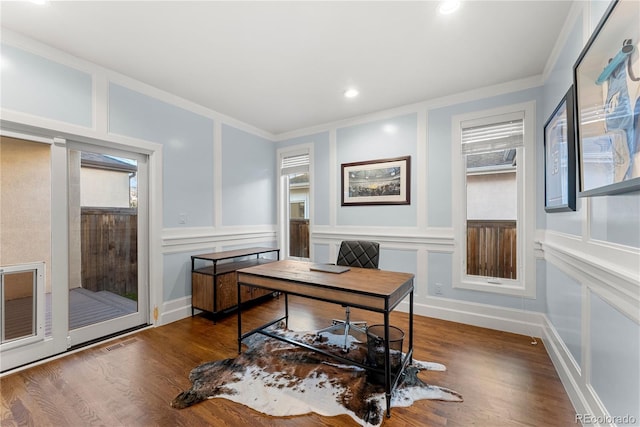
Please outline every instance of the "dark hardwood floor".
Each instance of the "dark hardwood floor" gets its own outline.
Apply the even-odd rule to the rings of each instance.
[[[209,400],[182,410],[172,409],[168,403],[180,392],[190,387],[189,371],[200,363],[237,356],[237,322],[234,314],[214,322],[200,314],[165,326],[146,330],[1,378],[1,408],[0,421],[2,426],[307,426],[357,426],[349,416],[327,417],[312,415],[283,418],[268,417],[241,405],[222,399]],[[415,316],[414,357],[419,360],[443,363],[448,367],[446,372],[424,372],[419,375],[425,382],[450,388],[462,394],[465,402],[420,401],[408,408],[393,408],[391,419],[385,419],[382,426],[575,426],[575,412],[541,341],[532,346],[530,337],[506,333],[423,317]],[[297,330],[309,330],[327,326],[331,318],[342,317],[343,312],[339,306],[291,297],[289,328]],[[249,309],[243,317],[244,331],[270,319],[282,308],[283,299],[274,299]],[[353,309],[351,318],[366,320],[371,324],[382,322],[379,315]],[[392,313],[392,324],[406,331],[408,314]]]

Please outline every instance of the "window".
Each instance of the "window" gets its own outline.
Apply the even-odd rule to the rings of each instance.
[[[534,113],[536,104],[528,103],[515,106],[453,117],[453,147],[452,152],[454,229],[457,243],[454,253],[454,287],[517,295],[535,296],[535,262],[533,250],[533,235],[535,228]]]
[[[306,259],[310,258],[309,229],[311,189],[310,184],[310,148],[298,148],[294,150],[280,153],[281,189],[281,211],[280,246],[286,257],[302,258]]]

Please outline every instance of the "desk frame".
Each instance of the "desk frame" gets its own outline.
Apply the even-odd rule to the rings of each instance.
[[[314,264],[300,261],[285,260],[265,265],[238,270],[237,284],[238,292],[238,352],[242,353],[242,340],[253,334],[257,333],[317,352],[345,363],[354,365],[385,376],[386,417],[391,417],[391,394],[397,385],[406,367],[413,361],[413,328],[414,276],[406,273],[398,273],[380,271],[380,275],[397,278],[405,281],[386,294],[357,291],[338,285],[332,285],[331,282],[340,283],[342,278],[341,274],[348,274],[352,272],[338,274],[319,272],[305,272]],[[357,308],[380,313],[384,315],[385,345],[385,358],[384,369],[366,365],[348,358],[326,352],[311,345],[293,340],[270,332],[266,328],[284,320],[287,325],[289,316],[288,303],[288,294]],[[283,294],[285,301],[285,312],[283,316],[264,324],[245,333],[242,332],[242,307],[240,300],[242,286],[272,290]],[[389,340],[389,314],[408,294],[410,298],[409,316],[408,349],[401,362],[397,372],[391,372]],[[279,264],[299,272],[305,271],[304,278],[297,274],[286,275],[281,272],[269,272]],[[364,303],[348,302],[338,297],[345,294],[362,296]],[[354,268],[352,274],[360,274],[357,270],[368,270]],[[311,289],[318,291],[309,295]]]

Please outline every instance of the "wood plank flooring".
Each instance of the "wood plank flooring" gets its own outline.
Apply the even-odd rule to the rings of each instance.
[[[234,314],[214,322],[201,315],[139,332],[0,379],[0,425],[7,426],[252,426],[358,426],[349,416],[325,417],[315,415],[281,418],[268,417],[241,405],[222,399],[209,400],[182,410],[171,409],[169,402],[181,391],[189,388],[188,372],[200,363],[237,356],[237,323]],[[575,426],[575,413],[541,341],[533,346],[529,337],[483,329],[424,317],[415,316],[414,358],[421,360],[444,363],[448,370],[444,372],[426,372],[419,374],[425,382],[450,388],[462,394],[465,400],[461,403],[430,401],[421,401],[408,408],[393,408],[391,419],[385,419],[382,426]],[[341,318],[344,312],[339,306],[290,297],[290,328],[297,330],[317,329],[328,325],[331,318]],[[282,310],[283,297],[253,307],[243,315],[243,329],[247,330],[275,317]],[[352,320],[366,320],[371,324],[383,322],[380,315],[352,309]],[[393,312],[390,323],[407,331],[407,314]]]

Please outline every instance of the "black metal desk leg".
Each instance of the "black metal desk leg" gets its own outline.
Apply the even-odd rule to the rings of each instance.
[[[285,327],[288,328],[288,319],[289,315],[288,308],[288,293],[285,293]]]
[[[389,418],[391,417],[391,375],[390,357],[389,338],[389,313],[386,309],[384,313],[385,345],[385,356],[384,360],[385,368],[385,386],[386,408],[386,417]]]
[[[238,338],[238,353],[241,353],[242,349],[242,345],[241,338],[242,334],[241,317],[241,313],[242,309],[241,304],[241,286],[240,282],[237,282],[237,298],[238,302],[237,311],[237,316]]]
[[[413,356],[412,358],[413,352],[412,353],[413,345],[413,314],[414,292],[413,287],[410,293],[410,300],[409,333],[409,349],[411,352],[411,357],[409,361],[409,365],[413,363]]]

